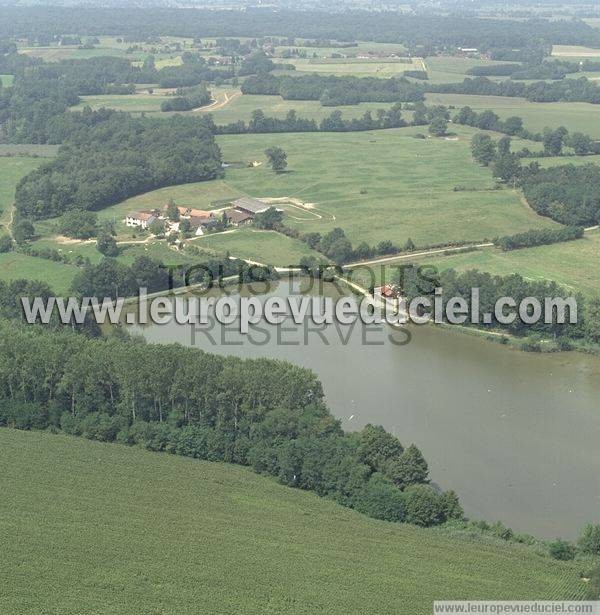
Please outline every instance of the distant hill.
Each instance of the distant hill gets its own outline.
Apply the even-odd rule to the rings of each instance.
[[[442,531],[376,521],[306,492],[285,487],[241,467],[193,460],[59,435],[0,429],[0,534],[2,542],[0,612],[23,615],[30,613],[93,614],[280,613],[368,614],[373,613],[430,614],[433,599],[490,599],[579,598],[585,592],[576,566],[540,557],[526,547],[447,537]]]

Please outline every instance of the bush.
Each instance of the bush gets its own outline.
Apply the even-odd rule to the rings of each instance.
[[[382,520],[398,522],[404,520],[404,503],[402,493],[395,487],[391,481],[379,473],[372,475],[366,486],[358,495],[355,502],[355,509],[371,517]]]
[[[594,524],[588,524],[583,529],[578,541],[578,546],[583,553],[589,555],[600,555],[600,524],[592,525]]]
[[[430,487],[423,485],[415,485],[409,487],[403,492],[405,508],[405,520],[410,523],[421,526],[426,527],[441,523],[444,519],[444,517],[439,495]]]
[[[13,243],[12,239],[9,235],[5,234],[5,235],[0,236],[0,253],[5,253],[10,252],[13,248]]]
[[[558,560],[565,561],[573,560],[575,556],[576,551],[575,546],[568,542],[560,539],[557,539],[549,545],[549,553],[553,558]]]

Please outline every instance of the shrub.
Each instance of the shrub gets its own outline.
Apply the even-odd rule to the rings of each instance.
[[[594,524],[588,524],[583,529],[578,541],[578,546],[584,554],[593,555],[600,555],[600,524],[592,525]]]
[[[356,510],[377,519],[397,522],[404,520],[404,503],[402,493],[395,487],[391,481],[380,474],[376,473],[370,479],[362,491],[357,495],[355,505]]]
[[[566,561],[574,559],[576,551],[575,546],[568,542],[560,539],[557,539],[549,545],[549,552],[552,557],[557,560]]]

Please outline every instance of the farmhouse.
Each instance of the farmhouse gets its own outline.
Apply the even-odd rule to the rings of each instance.
[[[205,216],[190,216],[189,219],[190,228],[190,232],[194,233],[196,236],[200,236],[204,234],[204,231],[216,222],[215,218],[212,214],[208,214]]]
[[[249,223],[252,219],[252,215],[245,212],[234,209],[230,209],[225,212],[228,223],[236,227],[244,225]]]
[[[131,227],[139,227],[143,229],[147,229],[157,218],[155,214],[151,212],[137,212],[126,216],[126,226]]]
[[[181,217],[207,217],[211,216],[211,213],[206,211],[187,207],[177,207],[177,208]]]

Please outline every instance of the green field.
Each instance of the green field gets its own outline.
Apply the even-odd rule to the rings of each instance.
[[[273,231],[265,231],[249,229],[241,229],[228,233],[207,235],[189,242],[198,247],[211,249],[220,252],[230,251],[233,255],[256,262],[264,264],[274,264],[280,266],[297,266],[302,258],[308,256],[321,257],[318,253],[312,250],[304,242],[286,237]]]
[[[17,252],[0,253],[0,280],[7,281],[18,279],[27,279],[45,282],[58,294],[64,294],[69,290],[72,281],[78,270],[75,266],[30,256]]]
[[[312,59],[291,59],[284,62],[292,64],[296,67],[296,73],[306,72],[327,75],[366,77],[379,77],[388,78],[394,76],[401,76],[405,70],[423,70],[422,60],[406,58],[404,62],[398,58],[320,58]]]
[[[457,135],[450,139],[415,139],[416,128],[352,133],[310,133],[255,135],[229,135],[217,137],[225,161],[241,163],[242,167],[227,167],[225,179],[164,188],[138,196],[100,212],[101,217],[121,221],[128,212],[161,207],[172,197],[178,205],[209,209],[221,208],[239,196],[247,195],[259,198],[293,198],[295,204],[283,205],[286,223],[303,231],[325,233],[339,225],[353,242],[365,241],[373,245],[388,238],[400,246],[410,237],[418,245],[471,241],[552,225],[551,221],[539,217],[522,204],[519,194],[511,189],[496,190],[489,170],[473,164],[469,144],[473,130],[463,127],[453,127]],[[266,164],[264,149],[277,144],[288,152],[289,172],[274,174]],[[218,249],[222,238],[234,255],[238,255],[231,245],[236,236],[210,236],[211,247]],[[289,264],[290,254],[282,251],[272,264]],[[263,262],[258,247],[251,259]],[[248,244],[245,237],[241,246],[246,257]],[[247,167],[250,161],[262,162],[259,167]],[[289,244],[279,242],[282,248]]]
[[[459,140],[429,139],[414,139],[415,128],[353,133],[330,133],[224,136],[218,138],[225,160],[264,161],[264,149],[278,144],[288,152],[289,173],[275,174],[265,164],[255,168],[232,168],[227,170],[226,181],[229,188],[257,197],[292,197],[313,205],[314,210],[298,219],[288,214],[287,223],[304,231],[326,232],[337,226],[342,227],[353,241],[377,242],[387,238],[401,245],[410,237],[419,245],[465,240],[477,240],[503,233],[511,233],[537,226],[549,226],[551,222],[539,218],[521,204],[518,194],[510,190],[493,190],[493,180],[488,169],[477,166],[471,159],[469,142],[472,131],[458,126]],[[200,189],[210,187],[208,183],[198,185]],[[463,191],[454,191],[454,187],[462,187]]]
[[[14,75],[9,75],[3,74],[5,75],[0,75],[0,83],[3,87],[7,87],[12,85],[14,79]]]
[[[600,155],[591,155],[589,156],[570,156],[548,157],[536,158],[535,161],[543,168],[572,164],[578,166],[588,164],[600,164]]]
[[[498,64],[504,64],[504,62],[498,62],[471,58],[467,58],[451,56],[435,56],[426,58],[425,63],[429,78],[429,82],[435,84],[461,82],[468,76],[466,71],[476,66],[486,66]]]
[[[159,90],[155,90],[155,93],[151,94],[147,92],[138,92],[128,95],[104,95],[82,96],[79,104],[70,108],[79,111],[88,105],[95,110],[104,107],[134,113],[149,112],[160,113],[162,103],[171,98]]]
[[[429,94],[425,96],[428,104],[441,104],[458,108],[465,106],[469,106],[478,111],[490,109],[504,119],[510,116],[518,116],[523,118],[525,128],[535,132],[540,132],[546,127],[556,128],[563,125],[571,132],[580,131],[600,140],[600,106],[589,103],[569,103],[565,102],[547,103],[536,103],[527,101],[522,98],[452,94]]]
[[[25,156],[2,156],[0,159],[0,225],[5,228],[10,219],[10,211],[13,204],[16,185],[22,177],[39,166],[45,160],[44,159]],[[15,146],[0,146],[0,153],[3,147],[11,148]]]
[[[283,487],[244,468],[177,457],[59,435],[1,429],[0,483],[4,497],[0,499],[0,529],[2,548],[0,611],[17,615],[56,613],[67,615],[200,613],[239,614],[327,614],[404,613],[430,615],[434,599],[580,599],[585,591],[577,566],[546,559],[521,546],[447,537],[443,532],[376,521],[306,492]]]
[[[362,116],[366,111],[371,111],[375,115],[376,110],[382,108],[388,109],[392,104],[386,103],[363,103],[355,105],[332,107],[323,107],[319,101],[307,101],[285,100],[279,96],[259,95],[242,95],[236,97],[221,108],[208,110],[217,124],[225,124],[242,120],[249,121],[253,110],[261,109],[269,116],[284,118],[290,110],[295,110],[298,116],[319,121],[328,116],[335,110],[341,110],[343,118],[348,119]],[[410,115],[405,113],[406,118]]]
[[[412,259],[400,259],[371,267],[377,282],[389,281],[398,270],[397,265],[413,262],[422,265],[433,265],[440,270],[453,269],[461,271],[476,269],[498,275],[507,275],[518,273],[530,280],[538,280],[555,281],[571,291],[597,295],[600,291],[600,271],[596,265],[600,260],[600,231],[588,232],[582,240],[504,252],[496,249],[486,249],[445,256],[440,254]],[[351,278],[356,282],[369,285],[370,281],[362,271],[358,270]]]

